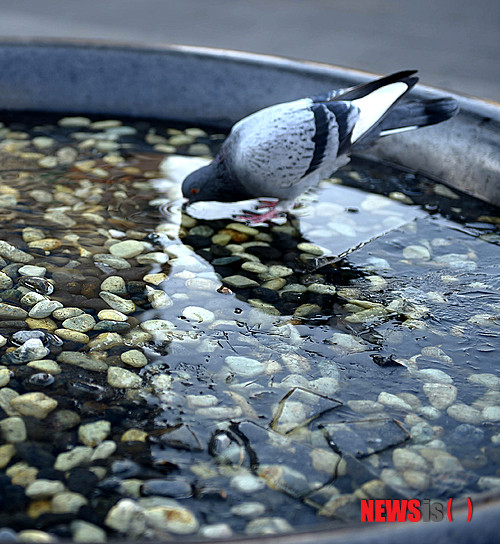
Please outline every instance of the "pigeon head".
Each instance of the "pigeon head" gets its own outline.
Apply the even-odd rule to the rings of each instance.
[[[186,177],[183,183],[182,188],[183,196],[188,199],[189,203],[199,201],[218,200],[218,188],[220,184],[218,181],[217,168],[216,164],[213,162],[208,165],[201,168],[193,172]]]
[[[222,155],[218,155],[212,163],[193,172],[186,177],[182,185],[183,196],[188,199],[189,204],[199,201],[235,202],[249,197],[243,189],[240,183],[230,175],[226,166]]]

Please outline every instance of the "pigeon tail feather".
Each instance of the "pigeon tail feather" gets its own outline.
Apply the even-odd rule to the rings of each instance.
[[[457,113],[458,109],[458,103],[453,97],[435,99],[418,101],[412,101],[396,105],[378,127],[379,131],[377,137],[415,129],[425,126],[436,124],[449,119]]]

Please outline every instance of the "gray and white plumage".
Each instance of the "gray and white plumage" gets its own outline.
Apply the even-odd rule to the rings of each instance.
[[[348,155],[355,148],[375,142],[378,137],[441,122],[453,116],[459,110],[454,98],[400,102],[401,98],[418,82],[414,71],[404,71],[349,89],[334,90],[326,94],[271,106],[246,117],[235,124],[217,156],[212,163],[190,174],[183,182],[183,194],[190,202],[212,200],[230,202],[261,197],[272,197],[284,201],[291,201],[348,162]]]

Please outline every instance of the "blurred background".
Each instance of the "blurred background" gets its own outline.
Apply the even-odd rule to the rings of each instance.
[[[0,37],[32,37],[87,38],[142,43],[169,43],[215,47],[263,53],[327,63],[379,73],[386,73],[402,69],[418,69],[423,83],[500,102],[500,0],[163,0],[0,0]]]

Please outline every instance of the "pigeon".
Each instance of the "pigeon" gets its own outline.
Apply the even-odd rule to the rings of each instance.
[[[350,153],[373,143],[380,137],[442,122],[457,114],[458,108],[456,100],[450,97],[422,100],[401,100],[417,83],[416,71],[407,69],[355,87],[330,91],[324,94],[269,106],[246,117],[235,124],[212,162],[188,175],[182,185],[183,196],[188,199],[187,205],[197,201],[233,202],[251,199],[267,198],[268,215],[258,215],[260,221],[276,217],[277,209],[288,210],[298,196],[348,163]]]

